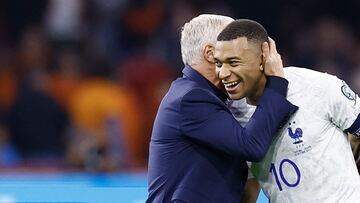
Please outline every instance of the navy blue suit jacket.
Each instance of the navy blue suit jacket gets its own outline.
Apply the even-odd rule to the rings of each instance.
[[[170,202],[174,200],[181,200],[188,203],[234,202],[238,203],[245,183],[247,179],[247,168],[246,161],[259,161],[264,157],[273,137],[282,123],[286,121],[298,108],[285,99],[288,83],[285,79],[277,77],[269,77],[266,87],[255,112],[245,128],[241,127],[231,114],[226,105],[227,96],[208,81],[199,73],[187,65],[183,71],[183,76],[174,81],[161,103],[154,123],[150,145],[150,150],[148,170],[148,187],[149,194],[147,202]]]

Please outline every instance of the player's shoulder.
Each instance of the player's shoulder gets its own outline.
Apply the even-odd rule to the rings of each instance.
[[[284,68],[284,69],[286,80],[287,78],[291,84],[292,81],[304,86],[308,85],[311,86],[321,88],[321,89],[325,88],[325,89],[334,84],[341,82],[339,78],[334,75],[323,72],[321,72],[307,68],[298,67],[292,66]]]
[[[284,68],[285,75],[289,77],[309,78],[315,78],[322,79],[327,77],[332,76],[332,75],[322,72],[321,72],[307,68],[291,66]]]

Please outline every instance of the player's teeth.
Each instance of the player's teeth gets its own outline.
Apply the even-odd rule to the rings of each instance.
[[[229,88],[238,84],[238,82],[231,82],[233,83],[229,83],[225,85],[228,89]]]

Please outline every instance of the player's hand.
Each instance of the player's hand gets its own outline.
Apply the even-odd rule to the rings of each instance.
[[[263,60],[263,64],[264,72],[266,76],[273,76],[284,77],[283,65],[282,60],[280,55],[277,51],[276,48],[275,41],[269,37],[269,43],[265,42],[262,44]]]

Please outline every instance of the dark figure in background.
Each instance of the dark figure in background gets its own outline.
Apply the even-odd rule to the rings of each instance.
[[[17,52],[17,58],[18,86],[15,100],[9,112],[7,120],[10,134],[10,139],[19,152],[24,161],[28,161],[32,165],[37,164],[49,166],[56,165],[62,160],[63,156],[65,139],[64,132],[68,125],[68,119],[64,110],[56,103],[54,99],[50,97],[47,90],[49,77],[48,71],[51,54],[50,48],[46,37],[40,28],[34,27],[30,27],[24,31]]]
[[[21,155],[25,160],[23,161],[37,160],[41,162],[43,158],[47,163],[50,167],[52,162],[48,162],[50,160],[61,161],[63,155],[65,144],[64,132],[67,126],[67,116],[65,113],[55,101],[49,96],[33,88],[31,84],[24,84],[22,89],[20,91],[10,112],[8,121],[12,142],[19,151]]]

